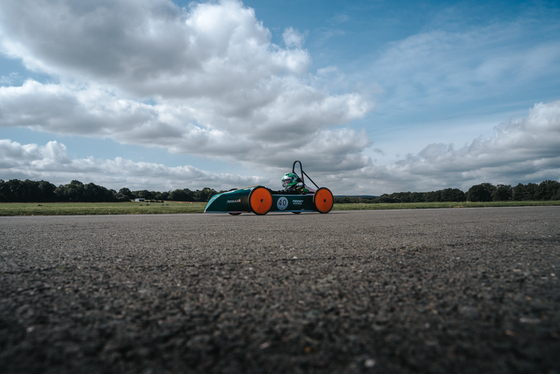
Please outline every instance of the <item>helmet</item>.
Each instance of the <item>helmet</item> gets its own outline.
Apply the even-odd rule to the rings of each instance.
[[[282,181],[282,187],[286,190],[290,189],[297,185],[299,181],[299,177],[294,173],[288,173],[283,176]]]

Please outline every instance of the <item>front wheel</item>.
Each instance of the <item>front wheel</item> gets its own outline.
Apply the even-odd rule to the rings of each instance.
[[[324,214],[330,212],[333,206],[334,202],[334,198],[331,192],[328,188],[322,187],[315,192],[313,198],[313,202],[316,208],[320,213]]]
[[[248,199],[249,205],[250,210],[259,215],[263,215],[267,213],[271,209],[273,200],[271,192],[267,188],[260,186],[252,190],[250,194]]]

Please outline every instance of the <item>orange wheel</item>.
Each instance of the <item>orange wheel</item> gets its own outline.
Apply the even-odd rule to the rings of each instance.
[[[330,212],[333,206],[334,202],[333,196],[331,192],[328,188],[322,187],[315,192],[313,199],[315,206],[320,213],[326,213]]]
[[[271,209],[273,200],[271,192],[267,188],[263,187],[257,187],[252,190],[249,196],[249,207],[255,214],[259,215],[263,215],[267,213]]]

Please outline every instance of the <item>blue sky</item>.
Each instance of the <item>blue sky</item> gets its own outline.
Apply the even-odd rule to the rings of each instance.
[[[116,188],[161,190],[210,187],[220,189],[262,184],[279,189],[281,176],[300,158],[311,177],[337,194],[377,194],[401,191],[427,191],[451,187],[464,189],[481,182],[513,184],[560,178],[560,6],[555,2],[263,1],[196,2],[160,0],[125,0],[76,3],[69,0],[5,1],[0,6],[0,179],[44,179],[60,185],[74,179]]]

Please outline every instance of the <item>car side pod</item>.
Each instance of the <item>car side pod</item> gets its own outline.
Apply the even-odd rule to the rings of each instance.
[[[317,210],[318,211],[323,214],[327,213],[331,211],[333,207],[334,201],[333,195],[329,189],[325,187],[320,187],[313,196],[313,202]]]
[[[249,206],[251,211],[258,215],[264,215],[269,212],[272,206],[273,199],[271,192],[266,188],[261,186],[253,189],[250,193],[248,198]]]

